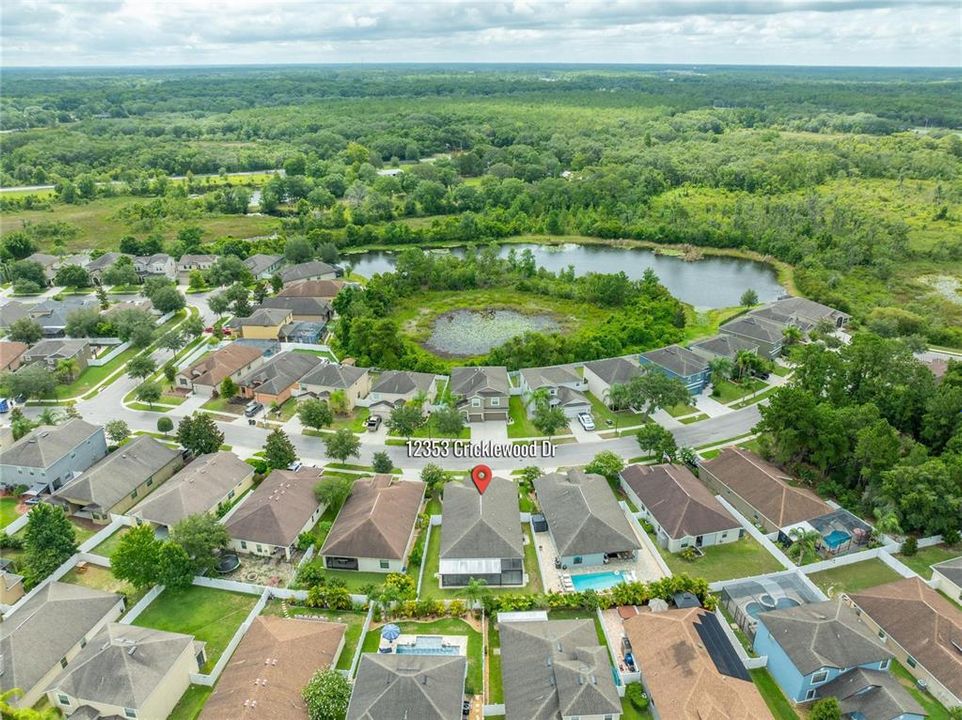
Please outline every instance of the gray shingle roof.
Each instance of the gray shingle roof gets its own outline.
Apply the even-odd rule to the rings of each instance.
[[[653,350],[642,354],[648,361],[657,366],[670,371],[679,376],[685,377],[707,370],[708,362],[702,357],[687,349],[677,345],[672,345],[662,348]]]
[[[89,272],[103,270],[113,265],[120,257],[125,256],[125,253],[113,252],[108,252],[91,261],[86,265],[85,269]],[[127,255],[128,258],[133,256]]]
[[[585,363],[585,368],[592,372],[608,385],[625,384],[640,373],[640,367],[626,358],[618,357],[592,361]]]
[[[806,322],[812,326],[822,320],[828,320],[834,325],[838,317],[848,318],[847,314],[838,310],[803,297],[786,297],[775,301],[750,314],[766,314],[772,317],[797,318]]]
[[[199,651],[203,644],[195,644],[193,636],[118,623],[110,623],[97,632],[51,686],[51,690],[63,692],[78,700],[132,708],[141,708],[168,675],[179,657],[188,649]],[[196,664],[192,669],[197,672]]]
[[[231,324],[236,327],[256,326],[263,327],[269,327],[279,325],[285,323],[292,312],[288,309],[259,307],[246,317],[235,318]]]
[[[151,436],[144,435],[133,439],[130,443],[119,448],[54,493],[54,497],[106,510],[114,506],[149,478],[181,455],[179,451],[159,442]]]
[[[870,720],[893,720],[907,714],[926,715],[926,711],[889,672],[856,668],[839,676],[818,688],[817,693],[818,698],[837,697],[843,717],[857,716]]]
[[[860,619],[854,610],[839,597],[832,600],[762,613],[759,618],[799,672],[804,675],[825,667],[848,668],[863,664],[878,662],[892,657],[891,653],[882,646],[875,635]]]
[[[50,581],[12,613],[0,626],[0,656],[3,662],[3,672],[0,676],[0,692],[17,687],[26,691],[32,688],[75,646],[122,602],[122,596],[88,588],[80,585]]]
[[[525,622],[501,622],[499,626],[506,720],[552,720],[564,716],[598,716],[621,713],[621,704],[613,681],[607,649],[599,645],[593,622],[589,620],[552,620]]]
[[[371,388],[371,393],[394,394],[398,395],[421,392],[429,394],[435,379],[434,374],[405,371],[384,371],[378,378]]]
[[[239,386],[250,388],[256,391],[275,395],[288,388],[299,381],[312,370],[326,361],[320,357],[312,354],[287,351],[278,354],[253,371],[241,377],[238,381]]]
[[[336,268],[326,263],[318,261],[311,261],[294,265],[284,269],[280,272],[280,276],[284,284],[301,280],[319,278],[324,275],[332,274],[336,272]]]
[[[352,386],[367,374],[367,369],[331,363],[327,363],[318,366],[301,378],[301,384],[306,385],[332,388],[337,389],[344,389]]]
[[[957,557],[931,566],[945,577],[958,585],[962,585],[962,557]]]
[[[690,349],[694,352],[699,352],[715,357],[723,357],[734,359],[739,351],[746,350],[754,352],[758,350],[758,344],[750,340],[732,335],[720,334],[691,344]]]
[[[416,521],[425,486],[424,482],[395,480],[391,475],[378,475],[356,481],[352,488],[351,494],[340,510],[321,550],[322,555],[392,559],[402,559]]]
[[[52,339],[42,340],[30,348],[23,356],[24,362],[31,362],[48,359],[55,360],[73,357],[89,348],[90,342],[85,339],[50,338]]]
[[[627,466],[621,473],[621,477],[647,508],[672,539],[680,539],[740,528],[739,522],[728,512],[708,489],[685,466],[669,464],[657,465],[635,465]]]
[[[282,260],[283,256],[279,255],[271,255],[258,253],[247,258],[243,261],[245,265],[255,277],[259,275]]]
[[[322,470],[303,468],[299,471],[273,470],[267,477],[237,508],[224,525],[232,538],[283,547],[293,543],[319,505],[314,493],[314,488],[321,478]]]
[[[548,366],[546,367],[521,369],[520,373],[528,386],[533,390],[542,387],[551,387],[581,383],[582,379],[573,368],[565,366]]]
[[[219,501],[234,487],[245,479],[253,475],[254,468],[230,452],[215,452],[198,457],[135,507],[129,514],[136,515],[152,522],[170,527],[189,515],[209,512],[215,509]]]
[[[451,372],[450,388],[453,395],[463,397],[470,397],[478,394],[495,395],[507,395],[510,387],[506,367],[490,366],[488,367],[454,367]]]
[[[330,302],[324,298],[304,297],[275,297],[267,298],[260,304],[260,308],[288,310],[294,316],[308,316],[327,317],[332,314],[332,308]]]
[[[720,327],[721,331],[771,344],[777,344],[782,342],[784,325],[764,318],[750,315],[737,318],[724,324]]]
[[[43,468],[48,468],[73,451],[85,441],[96,434],[104,432],[102,427],[93,425],[75,417],[58,426],[44,426],[37,428],[0,453],[0,465],[6,465]]]
[[[605,479],[601,475],[587,474],[578,470],[570,470],[565,474],[558,472],[540,476],[533,481],[539,502],[560,556],[564,556],[619,552],[638,549],[640,544]]]
[[[334,298],[346,284],[344,281],[334,280],[301,280],[285,286],[275,297],[306,297],[329,298]]]
[[[347,713],[347,720],[460,720],[467,663],[465,656],[445,656],[363,653]]]
[[[442,514],[440,557],[444,559],[483,558],[523,558],[523,545],[517,485],[512,481],[499,477],[493,477],[483,496],[470,481],[448,483],[445,487]]]

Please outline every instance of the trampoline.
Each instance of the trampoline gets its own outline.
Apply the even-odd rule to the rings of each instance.
[[[221,555],[217,562],[216,569],[218,573],[225,574],[230,573],[237,569],[240,565],[240,561],[237,555],[232,553],[226,553],[228,554]]]

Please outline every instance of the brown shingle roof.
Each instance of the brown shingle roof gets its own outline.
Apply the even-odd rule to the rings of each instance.
[[[5,369],[13,363],[26,352],[29,346],[26,343],[11,341],[0,342],[0,369]]]
[[[237,343],[233,343],[194,363],[180,373],[195,383],[207,386],[217,386],[227,377],[235,373],[260,357],[262,353],[261,349],[248,345]]]
[[[425,486],[421,481],[396,481],[389,475],[378,475],[371,478],[358,480],[353,486],[351,494],[341,509],[329,533],[321,551],[322,555],[392,559],[403,559],[407,544],[416,521]]]
[[[694,624],[709,612],[700,608],[652,613],[641,613],[624,621],[624,628],[633,648],[635,660],[646,681],[661,720],[771,720],[772,716],[754,684],[719,672],[704,646]]]
[[[299,533],[318,507],[319,503],[314,494],[314,487],[321,478],[322,470],[303,468],[298,471],[274,470],[241,504],[224,525],[232,538],[284,547],[293,543]]]
[[[685,466],[668,464],[650,466],[634,464],[622,470],[621,476],[672,539],[680,539],[688,536],[692,537],[739,528],[739,522],[728,512],[708,489]]]
[[[260,616],[254,621],[232,656],[213,692],[205,704],[199,720],[233,720],[244,717],[269,718],[273,720],[307,720],[308,713],[300,692],[317,670],[327,668],[336,663],[347,625],[304,619],[289,619],[273,616]],[[256,712],[249,710],[249,701],[256,701]]]
[[[787,481],[789,477],[777,467],[754,454],[736,447],[727,447],[716,458],[702,462],[700,466],[730,488],[774,525],[781,528],[832,512],[832,508],[810,491],[790,485]]]
[[[852,600],[896,642],[911,655],[957,697],[962,697],[962,657],[958,649],[962,644],[962,613],[959,609],[917,577],[912,577],[885,584],[852,595]]]

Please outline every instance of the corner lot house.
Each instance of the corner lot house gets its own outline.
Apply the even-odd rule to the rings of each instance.
[[[624,629],[651,700],[655,716],[661,720],[702,720],[709,717],[724,720],[773,720],[771,713],[741,662],[722,634],[722,630],[715,615],[701,608],[667,610],[662,612],[642,612],[624,621]]]
[[[704,547],[737,541],[744,533],[739,523],[687,467],[678,464],[642,465],[635,464],[627,467],[620,473],[622,489],[636,504],[655,529],[659,544],[671,552],[679,552],[687,547]]]
[[[686,387],[691,395],[698,394],[708,385],[710,374],[707,360],[692,351],[677,345],[672,345],[667,347],[654,350],[641,354],[639,358],[640,364],[657,368],[667,376],[681,381]]]
[[[80,585],[57,582],[49,582],[13,612],[0,626],[0,655],[3,659],[4,672],[0,674],[0,693],[19,687],[25,694],[16,704],[22,707],[31,707],[41,698],[57,675],[73,661],[81,650],[96,633],[108,623],[117,619],[123,611],[124,601],[121,595],[90,589]]]
[[[135,518],[169,529],[181,520],[191,515],[213,512],[221,505],[226,506],[253,486],[254,468],[230,452],[216,452],[199,456],[128,513]]]
[[[499,622],[501,657],[506,720],[597,718],[619,719],[621,713],[621,703],[614,683],[607,649],[599,643],[592,620],[550,620],[541,621]]]
[[[510,385],[506,367],[456,367],[451,370],[450,383],[451,395],[457,398],[457,407],[465,416],[469,422],[496,420],[507,421],[508,413]]]
[[[719,328],[720,332],[756,344],[760,355],[773,359],[780,355],[784,344],[783,332],[785,325],[765,318],[752,315],[746,315],[725,323]]]
[[[316,671],[335,665],[344,645],[346,625],[309,619],[286,618],[263,615],[256,618],[234,652],[200,715],[200,720],[233,720],[252,714],[251,706],[255,702],[257,715],[274,720],[306,720],[309,714],[300,692]]]
[[[425,487],[424,482],[395,480],[390,474],[355,481],[350,495],[340,510],[320,552],[328,569],[370,572],[403,572],[413,540],[418,515]]]
[[[962,642],[962,612],[918,577],[902,579],[854,594],[850,597],[865,621],[897,659],[917,678],[926,682],[929,690],[941,703],[949,707],[962,704],[962,654],[958,649]]]
[[[524,553],[517,485],[512,481],[495,476],[482,496],[470,481],[448,483],[445,488],[442,515],[439,574],[442,587],[465,587],[472,578],[483,579],[488,586],[523,585],[525,581],[523,559]]]
[[[253,399],[268,405],[274,402],[281,404],[288,399],[302,378],[315,368],[325,363],[324,359],[312,354],[288,351],[277,354],[250,372],[243,375],[237,381],[242,396]]]
[[[66,713],[90,717],[116,717],[143,720],[162,720],[167,718],[190,683],[190,675],[198,672],[205,661],[204,643],[195,641],[193,636],[111,622],[94,635],[73,661],[48,689],[47,696],[51,704]]]
[[[335,280],[338,274],[336,267],[320,261],[311,261],[290,266],[284,269],[280,272],[280,276],[284,284],[307,280]]]
[[[193,254],[191,255],[183,255],[177,263],[176,267],[178,278],[181,282],[187,282],[190,274],[193,270],[206,271],[217,261],[217,255],[203,255]]]
[[[0,482],[7,487],[26,485],[33,494],[56,491],[76,475],[86,470],[107,454],[107,447],[103,427],[90,424],[78,418],[73,418],[58,426],[42,426],[35,429],[0,453]]]
[[[265,359],[260,348],[242,343],[232,343],[202,358],[187,368],[180,371],[176,378],[178,387],[191,389],[198,394],[207,397],[212,396],[224,379],[229,377],[236,382],[245,374],[252,371],[264,363]]]
[[[230,545],[240,552],[291,560],[298,535],[312,528],[324,510],[314,495],[314,488],[322,476],[322,471],[303,467],[300,471],[273,470],[261,484],[237,507],[224,524],[232,540]]]
[[[932,566],[932,582],[934,587],[956,601],[962,600],[962,557],[958,557]]]
[[[373,412],[379,409],[388,411],[420,395],[425,398],[426,404],[432,402],[434,398],[435,378],[434,374],[406,371],[384,371],[373,381],[368,396],[369,406]]]
[[[766,532],[773,532],[800,522],[831,513],[834,509],[810,491],[790,485],[792,479],[777,467],[751,452],[735,447],[727,447],[717,456],[700,464],[700,476],[713,492],[723,497],[745,517],[764,528]]]
[[[265,279],[270,277],[280,269],[283,264],[284,259],[282,255],[255,254],[250,256],[243,261],[255,279]]]
[[[628,382],[640,373],[640,368],[638,364],[622,357],[586,362],[584,366],[584,378],[592,395],[605,404],[609,406],[609,394],[611,386],[624,384]]]
[[[311,394],[320,398],[329,399],[332,393],[339,390],[344,392],[347,403],[348,410],[352,410],[356,405],[359,399],[367,395],[370,389],[370,376],[367,369],[330,363],[319,364],[301,379],[299,385],[300,390]]]
[[[5,371],[14,371],[20,367],[22,363],[22,357],[29,347],[27,344],[21,342],[5,341],[0,341],[0,372]]]
[[[163,483],[182,467],[183,459],[180,452],[161,443],[147,435],[134,438],[130,443],[119,448],[104,459],[58,490],[51,497],[51,501],[64,506],[68,513],[92,519],[95,523],[108,524],[112,514],[124,514],[138,502]]]
[[[721,357],[733,360],[740,351],[747,351],[752,353],[759,354],[759,347],[756,342],[733,335],[720,334],[691,344],[689,348],[692,352],[708,361]]]
[[[530,416],[536,411],[535,403],[531,402],[534,391],[546,388],[550,397],[550,406],[561,407],[567,418],[572,419],[581,413],[591,412],[591,404],[584,394],[588,387],[587,381],[570,366],[551,366],[538,368],[520,370],[521,387],[527,403],[527,411]]]
[[[230,324],[237,329],[241,337],[246,339],[265,340],[277,340],[281,338],[283,328],[294,320],[289,309],[275,309],[262,308],[254,310],[249,317],[235,318]]]
[[[557,472],[538,477],[534,482],[535,490],[561,565],[567,567],[603,564],[609,555],[634,554],[640,547],[639,541],[604,478],[599,475],[587,474],[579,470],[568,470],[566,474]]]
[[[467,666],[466,656],[363,653],[361,657],[346,718],[350,720],[396,720],[400,718],[423,720],[460,720]]]
[[[38,342],[23,354],[22,359],[23,364],[42,363],[49,372],[56,372],[60,360],[72,360],[76,362],[75,377],[85,370],[92,355],[90,342],[85,339],[70,339],[52,338]]]

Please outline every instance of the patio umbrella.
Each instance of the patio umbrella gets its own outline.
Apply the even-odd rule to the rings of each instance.
[[[395,624],[387,624],[381,630],[381,637],[386,640],[393,641],[397,639],[401,633],[399,626]]]

